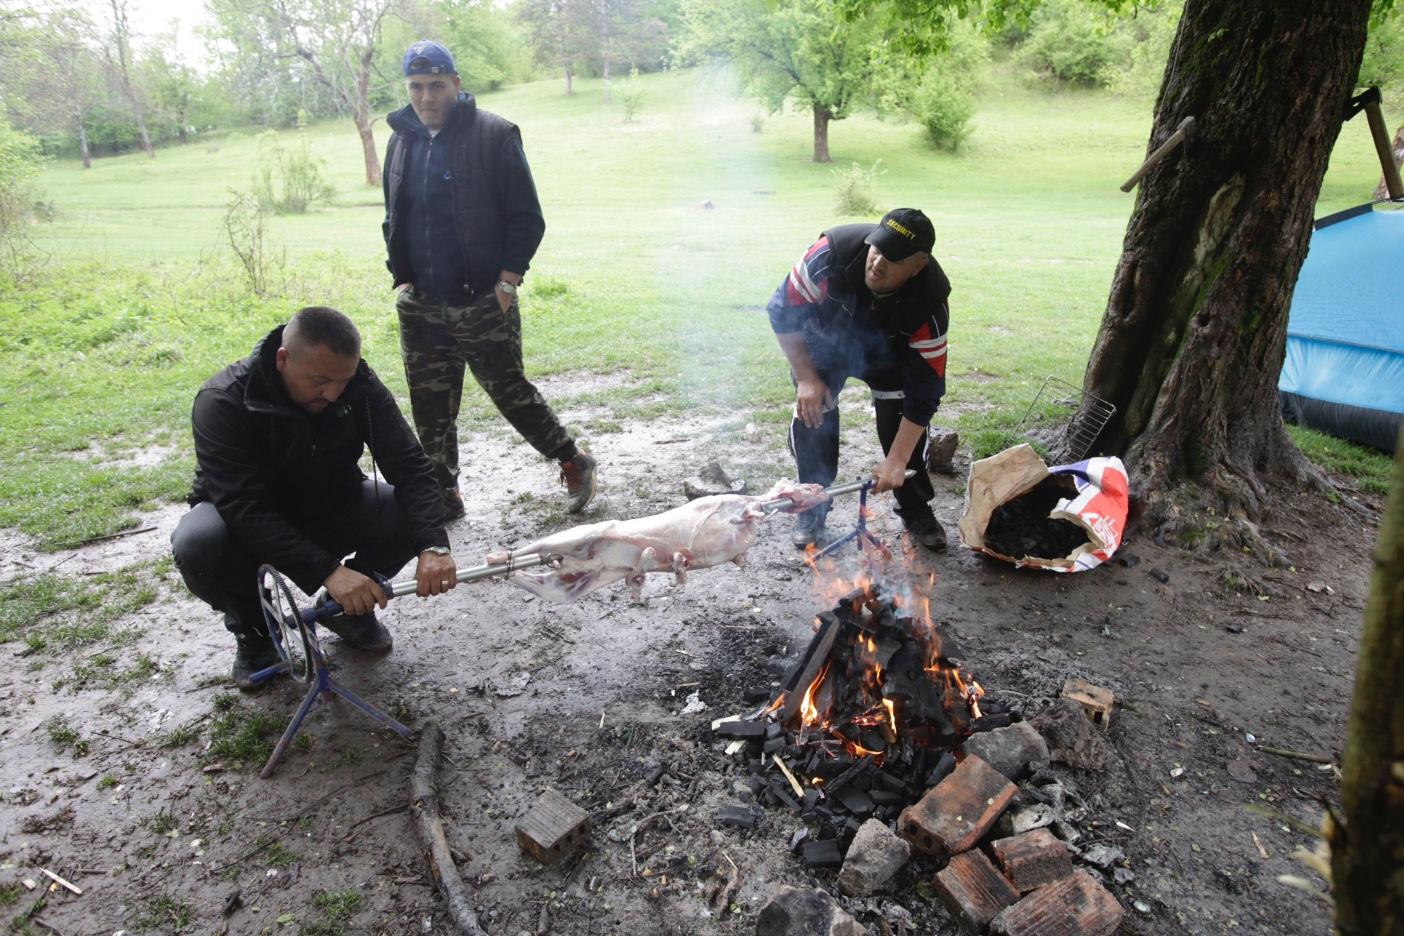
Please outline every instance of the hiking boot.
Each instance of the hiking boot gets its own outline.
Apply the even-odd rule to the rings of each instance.
[[[445,489],[444,516],[444,523],[446,524],[465,516],[466,510],[464,500],[460,491],[456,488]]]
[[[282,662],[269,638],[266,634],[250,633],[239,633],[235,635],[236,651],[232,669],[232,679],[239,689],[246,692],[259,692],[281,673],[275,673],[255,682],[252,677],[256,674]]]
[[[357,649],[376,654],[387,654],[393,649],[393,637],[387,628],[378,621],[374,612],[363,615],[339,614],[318,622],[328,630],[340,637],[342,641]]]
[[[568,500],[568,512],[573,514],[582,511],[592,499],[595,493],[595,474],[597,461],[585,448],[578,448],[575,458],[560,461],[560,479],[567,486]]]
[[[790,541],[798,548],[805,548],[811,545],[820,550],[829,543],[826,528],[827,509],[823,506],[797,513]]]
[[[908,533],[911,542],[933,551],[945,551],[947,547],[946,533],[928,505],[924,504],[905,512],[901,510],[896,511]]]

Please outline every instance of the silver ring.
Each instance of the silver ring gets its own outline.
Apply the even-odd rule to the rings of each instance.
[[[450,580],[441,580],[441,586],[445,587],[449,586],[450,582]]]

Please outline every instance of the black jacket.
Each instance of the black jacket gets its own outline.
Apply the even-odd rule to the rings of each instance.
[[[491,288],[502,270],[524,274],[543,237],[546,225],[517,127],[500,116],[478,108],[471,94],[461,93],[450,125],[439,135],[450,134],[454,234],[464,255],[465,285],[469,293]],[[386,215],[382,226],[388,254],[387,264],[396,285],[415,280],[415,271],[411,268],[407,238],[398,205],[407,173],[407,161],[429,145],[429,136],[410,104],[386,118],[394,132],[387,145],[383,181]]]
[[[414,532],[417,549],[449,545],[443,521],[443,497],[434,480],[430,462],[388,390],[363,360],[338,402],[316,417],[290,403],[276,368],[276,353],[281,344],[281,325],[262,340],[247,359],[230,365],[203,384],[194,401],[192,416],[197,467],[190,503],[212,502],[236,539],[259,561],[271,563],[310,595],[336,567],[340,560],[307,538],[298,528],[357,495],[364,478],[358,463],[367,445],[386,480],[394,486],[394,498]]]

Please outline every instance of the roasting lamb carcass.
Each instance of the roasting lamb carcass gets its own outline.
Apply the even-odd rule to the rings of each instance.
[[[741,565],[744,554],[756,540],[759,524],[768,514],[761,504],[783,498],[790,502],[779,509],[790,514],[820,505],[829,499],[820,486],[783,481],[761,496],[721,495],[702,497],[658,515],[622,521],[611,520],[564,530],[524,547],[487,556],[489,564],[506,564],[512,558],[535,554],[552,557],[551,567],[513,573],[509,580],[543,598],[566,604],[615,581],[628,580],[637,600],[647,572],[672,572],[681,585],[688,570],[716,566],[728,561]]]

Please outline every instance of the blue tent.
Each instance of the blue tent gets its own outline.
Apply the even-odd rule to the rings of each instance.
[[[1341,437],[1393,452],[1404,415],[1404,211],[1364,205],[1318,221],[1294,294],[1289,318],[1286,357],[1278,385],[1286,419]]]

